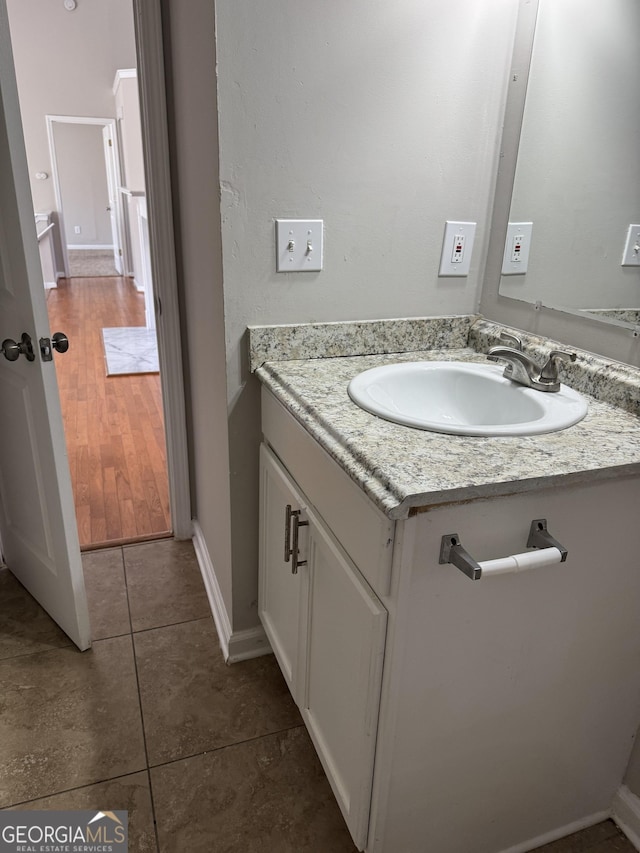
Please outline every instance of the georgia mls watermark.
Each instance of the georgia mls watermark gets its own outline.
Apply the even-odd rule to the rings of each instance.
[[[0,853],[128,853],[128,811],[50,811],[0,811]]]

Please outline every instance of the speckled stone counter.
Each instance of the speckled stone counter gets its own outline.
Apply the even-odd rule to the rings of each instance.
[[[496,342],[504,328],[472,316],[468,324],[468,341],[482,351],[461,345],[458,333],[451,338],[458,346],[420,349],[416,351],[354,356],[334,350],[333,357],[291,357],[286,350],[269,352],[274,359],[266,361],[255,371],[262,382],[364,491],[391,519],[406,518],[412,511],[434,505],[525,492],[557,485],[569,485],[616,477],[640,475],[640,423],[638,403],[640,396],[640,371],[579,351],[580,369],[572,371],[570,384],[589,398],[589,412],[583,421],[569,429],[544,435],[517,437],[472,437],[445,435],[397,425],[365,412],[350,400],[347,393],[348,382],[364,369],[394,362],[422,360],[452,360],[485,362],[486,347]],[[549,351],[557,344],[523,335],[526,350],[535,352],[538,345]],[[464,326],[460,318],[454,318],[457,330]],[[298,340],[304,339],[303,331],[297,331]],[[261,345],[265,349],[264,330]]]

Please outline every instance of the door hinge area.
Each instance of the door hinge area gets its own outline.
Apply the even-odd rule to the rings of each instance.
[[[112,147],[112,139],[110,138],[109,137],[108,142],[109,147]]]
[[[45,337],[40,338],[39,343],[41,358],[42,362],[49,362],[53,360],[53,349],[60,353],[65,353],[69,348],[69,342],[67,336],[61,332],[55,332],[51,338]]]

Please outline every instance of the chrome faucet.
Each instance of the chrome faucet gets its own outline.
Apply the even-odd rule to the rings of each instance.
[[[508,378],[523,385],[545,392],[556,392],[560,390],[560,383],[558,375],[558,361],[563,360],[574,362],[576,358],[576,352],[555,350],[550,353],[545,364],[541,367],[522,351],[522,343],[520,339],[513,335],[504,332],[499,339],[505,344],[492,347],[487,354],[487,358],[492,361],[502,360],[507,362],[503,375]]]

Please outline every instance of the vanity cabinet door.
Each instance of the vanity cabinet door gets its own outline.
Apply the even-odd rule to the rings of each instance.
[[[285,562],[285,551],[287,507],[304,512],[305,506],[302,497],[273,454],[263,444],[261,448],[260,483],[260,547],[259,570],[259,616],[294,700],[299,704],[297,693],[299,656],[299,622],[302,567],[294,575],[291,560]],[[305,559],[302,555],[306,540],[307,528],[303,526],[300,530],[300,560]],[[291,524],[288,531],[291,544]]]
[[[288,685],[301,713],[356,846],[363,851],[367,838],[386,631],[387,611],[326,525],[309,505],[275,455],[263,444],[261,456],[259,616]],[[287,506],[300,512],[300,521],[309,523],[299,528],[299,571],[292,574],[292,560],[285,561]]]
[[[308,563],[303,576],[303,599],[305,603],[301,622],[305,660],[300,707],[303,717],[357,848],[364,849],[367,837],[386,630],[387,612],[362,576],[333,537],[310,509]]]

